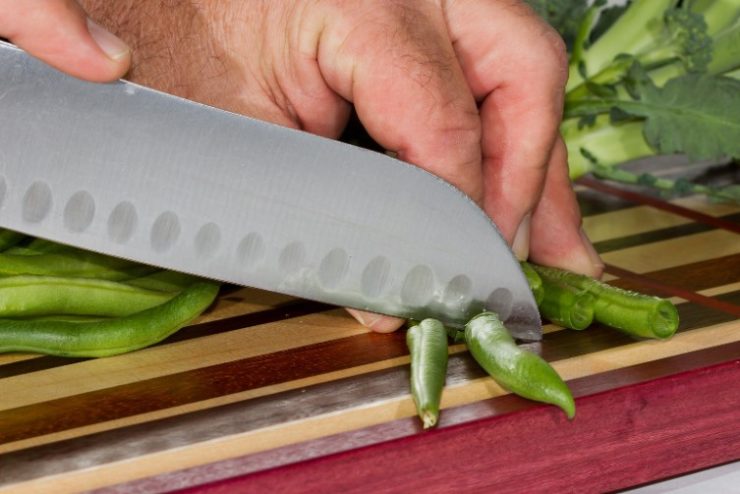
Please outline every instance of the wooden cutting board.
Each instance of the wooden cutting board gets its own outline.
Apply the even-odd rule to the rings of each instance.
[[[637,341],[600,326],[579,333],[546,324],[544,342],[534,346],[566,379],[577,398],[577,417],[569,422],[560,411],[509,395],[481,372],[461,344],[452,347],[441,422],[435,431],[422,431],[408,393],[408,358],[403,332],[389,335],[369,334],[340,309],[250,289],[225,288],[214,307],[193,324],[157,346],[131,354],[96,360],[68,359],[20,354],[0,355],[0,492],[158,492],[182,489],[201,492],[329,492],[493,491],[500,492],[592,492],[618,489],[740,458],[740,209],[691,197],[670,201],[586,179],[577,186],[586,228],[607,264],[607,278],[617,285],[674,298],[681,315],[680,331],[669,342]]]

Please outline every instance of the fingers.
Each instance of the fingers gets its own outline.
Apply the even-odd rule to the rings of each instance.
[[[333,2],[334,9],[327,10],[326,19],[333,19],[322,32],[318,55],[319,66],[327,84],[344,98],[354,103],[357,114],[370,135],[384,147],[397,153],[400,159],[420,166],[453,184],[479,202],[482,197],[482,179],[480,167],[480,124],[474,99],[461,71],[449,40],[442,11],[432,2],[422,1],[392,2],[363,1],[353,3],[353,9],[341,8],[342,2]]]
[[[484,208],[497,224],[507,240],[526,252],[527,227],[542,192],[548,172],[548,158],[555,142],[562,113],[563,95],[567,74],[567,62],[562,40],[522,2],[495,0],[468,0],[448,3],[448,19],[451,37],[466,78],[475,96],[482,101],[481,108],[483,167],[485,190]]]
[[[604,264],[581,228],[581,219],[579,209],[568,174],[566,148],[562,139],[558,139],[553,149],[548,168],[547,176],[542,196],[532,216],[531,227],[530,259],[540,264],[559,267],[598,278],[603,272]]]
[[[405,323],[404,319],[397,318],[348,308],[347,312],[351,315],[362,325],[375,332],[382,333],[387,333],[392,332],[400,328]]]
[[[128,69],[130,62],[130,51],[122,41],[88,18],[80,6],[74,0],[38,0],[34,1],[0,0],[0,36],[5,37],[34,56],[54,67],[76,77],[97,82],[110,81],[121,77]]]

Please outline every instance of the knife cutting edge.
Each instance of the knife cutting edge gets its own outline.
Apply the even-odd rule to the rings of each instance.
[[[0,42],[0,226],[93,251],[209,278],[339,305],[407,318],[434,317],[457,327],[483,309],[496,310],[516,338],[539,341],[542,333],[538,310],[518,263],[492,221],[462,192],[426,171],[383,154],[220,110],[124,81],[107,84],[88,83],[60,73],[9,44]]]

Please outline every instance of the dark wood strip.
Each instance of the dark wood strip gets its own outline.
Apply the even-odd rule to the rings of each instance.
[[[689,223],[682,225],[645,232],[624,237],[595,242],[594,246],[599,253],[605,253],[654,242],[683,237],[689,235],[708,231],[716,229],[713,225],[709,225],[702,223]],[[740,213],[724,216],[724,220],[740,223]]]
[[[608,183],[589,177],[579,178],[579,183],[597,191],[639,204],[644,204],[682,216],[689,218],[695,221],[737,233],[740,233],[740,224],[732,221],[727,221],[722,218],[713,217],[697,211],[664,201],[664,200],[608,184]]]
[[[448,492],[467,491],[506,492],[505,487],[522,493],[522,479],[526,479],[526,492],[536,492],[552,486],[540,483],[560,478],[565,484],[548,492],[599,492],[620,488],[732,460],[732,454],[739,454],[740,367],[737,360],[740,350],[739,342],[573,380],[568,383],[577,398],[578,413],[572,424],[562,419],[560,412],[545,406],[533,407],[525,400],[509,395],[442,411],[439,430],[422,432],[417,419],[404,419],[295,445],[140,480],[96,491],[97,494],[170,491],[177,488],[189,493],[255,492],[269,484],[269,492],[303,492],[310,488],[315,492],[393,491],[404,492]],[[365,478],[364,467],[378,461],[385,470]],[[714,393],[719,393],[722,404],[702,402]],[[419,469],[411,464],[419,454],[426,467]],[[644,447],[661,448],[652,455],[641,454]],[[448,451],[450,440],[458,443],[455,451]],[[483,482],[474,489],[461,483]],[[675,447],[682,447],[682,455],[675,455]],[[311,487],[296,486],[299,479]],[[676,408],[687,416],[676,416]],[[635,470],[635,477],[624,478]],[[394,458],[386,463],[388,453]]]
[[[334,309],[335,307],[322,303],[303,300],[296,300],[271,309],[220,319],[212,320],[202,323],[186,326],[168,338],[154,345],[159,346],[192,339],[250,327]],[[36,358],[0,365],[0,379],[74,364],[89,359],[49,356],[42,356]]]
[[[604,194],[598,191],[591,189],[585,188],[577,192],[577,199],[581,215],[585,217],[632,208],[635,207],[634,202],[625,200],[616,196],[608,194]]]
[[[396,357],[407,354],[403,333],[384,335],[370,333],[340,339],[182,372],[13,409],[0,411],[0,444],[134,415],[168,408],[240,392]]]
[[[606,265],[605,270],[608,273],[617,276],[622,280],[627,280],[642,287],[647,287],[655,291],[668,296],[675,296],[722,311],[726,312],[736,317],[740,317],[740,306],[730,304],[718,299],[706,296],[652,279],[648,276],[644,276],[612,265]]]
[[[707,289],[726,285],[740,281],[740,253],[707,260],[639,274],[640,280],[647,279],[662,285],[676,287],[684,290],[696,292]],[[617,280],[612,283],[623,288],[644,292],[649,292],[651,287],[642,285],[637,280],[626,279]]]
[[[194,370],[6,411],[0,413],[0,436],[4,443],[215,397],[407,354],[403,332],[390,335],[371,334],[352,337],[290,351]],[[68,440],[0,457],[2,463],[18,457],[17,473],[34,455],[56,458],[44,468],[72,468],[75,461],[85,463],[99,457],[124,459],[135,452],[144,454],[223,436],[294,421],[313,415],[340,411],[350,403],[355,405],[408,395],[407,365],[401,366],[250,400]],[[549,360],[558,360],[633,343],[633,339],[618,332],[597,326],[585,332],[564,331],[548,334],[544,342],[532,347]],[[733,319],[726,314],[693,304],[679,305],[682,332]],[[466,352],[451,356],[448,373],[448,385],[484,376],[483,372]]]

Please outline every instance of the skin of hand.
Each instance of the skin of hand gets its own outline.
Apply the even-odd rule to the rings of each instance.
[[[580,227],[581,218],[568,176],[565,146],[558,134],[568,62],[561,38],[521,1],[503,0],[243,0],[162,2],[157,0],[82,0],[81,4],[92,18],[132,46],[132,67],[126,78],[142,84],[217,107],[332,138],[339,136],[348,119],[352,105],[369,134],[382,146],[397,153],[399,158],[424,168],[451,183],[473,198],[494,220],[519,257],[599,277],[604,266]],[[399,319],[351,311],[360,322],[378,332],[393,331],[403,323]],[[72,1],[56,1],[70,11],[76,11]],[[19,43],[24,35],[6,35]],[[13,0],[0,0],[0,7],[9,4]]]
[[[131,59],[130,49],[124,42],[87,17],[84,11],[77,2],[70,0],[38,0],[32,1],[0,0],[0,36],[7,39],[36,57],[54,67],[77,77],[94,82],[103,82],[115,80],[123,76],[129,68]]]

